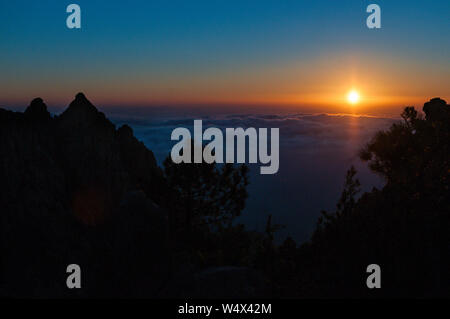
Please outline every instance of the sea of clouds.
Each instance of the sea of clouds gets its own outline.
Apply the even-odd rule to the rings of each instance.
[[[388,128],[397,119],[366,116],[319,114],[290,114],[282,115],[260,114],[220,114],[193,116],[171,114],[160,116],[156,114],[132,116],[128,111],[126,115],[115,114],[110,116],[116,125],[127,124],[131,126],[137,138],[153,151],[160,165],[169,154],[172,147],[176,142],[170,139],[172,130],[178,127],[185,127],[192,131],[194,119],[202,119],[204,130],[208,127],[229,128],[279,128],[280,136],[280,171],[274,175],[259,175],[259,164],[250,165],[250,175],[249,196],[246,207],[239,221],[244,223],[249,229],[263,231],[269,214],[273,215],[273,222],[286,226],[278,234],[279,241],[289,235],[299,242],[307,240],[312,233],[321,210],[333,210],[341,192],[346,171],[353,164],[356,168],[364,190],[383,186],[383,181],[368,170],[365,164],[358,159],[358,150],[379,130]]]

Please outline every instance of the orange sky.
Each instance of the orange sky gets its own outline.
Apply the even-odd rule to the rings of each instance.
[[[304,0],[281,4],[277,1],[263,1],[257,5],[252,1],[222,2],[206,1],[173,3],[140,1],[138,5],[111,4],[107,10],[96,1],[83,3],[84,25],[80,30],[69,30],[64,23],[65,12],[56,1],[40,2],[25,10],[19,2],[4,2],[0,15],[0,30],[4,31],[0,45],[0,106],[25,106],[35,97],[42,97],[49,106],[66,106],[80,90],[99,107],[117,106],[194,105],[216,106],[222,105],[271,107],[275,111],[282,108],[327,112],[376,114],[383,113],[398,113],[398,109],[406,105],[422,106],[424,102],[436,96],[450,101],[450,74],[448,30],[450,26],[448,16],[449,1],[441,1],[408,3],[408,11],[401,2],[387,1],[382,4],[383,28],[375,30],[367,29],[365,5],[358,1],[349,1],[340,7],[332,0],[308,1]],[[358,90],[361,101],[353,106],[347,103],[346,97],[350,89]]]
[[[449,75],[449,66],[434,65],[432,61],[415,61],[388,55],[375,55],[352,52],[344,52],[340,54],[316,56],[312,58],[269,65],[253,65],[246,68],[215,68],[205,71],[191,72],[187,76],[172,70],[155,78],[145,72],[133,71],[119,78],[109,76],[108,72],[98,72],[94,80],[85,79],[81,82],[75,78],[56,81],[50,75],[35,83],[33,78],[29,79],[32,84],[26,88],[28,101],[37,96],[41,96],[49,103],[67,105],[77,91],[84,91],[95,104],[137,106],[194,104],[207,105],[227,104],[234,105],[249,105],[303,107],[329,112],[360,113],[389,113],[389,108],[398,108],[407,105],[421,106],[426,100],[436,96],[449,100],[450,96]],[[11,87],[3,97],[17,98],[23,96],[23,87],[18,87],[10,83]],[[357,90],[361,98],[359,103],[352,106],[347,102],[347,94],[351,88]]]
[[[436,96],[449,100],[450,96],[449,78],[450,70],[442,68],[442,64],[434,66],[432,61],[424,61],[420,63],[399,57],[352,53],[344,53],[331,56],[324,55],[313,58],[267,66],[257,65],[237,69],[216,68],[206,71],[185,75],[171,71],[155,79],[141,72],[132,72],[121,78],[108,77],[107,72],[100,81],[97,79],[77,85],[76,81],[63,81],[49,87],[45,81],[35,86],[35,92],[50,102],[70,101],[79,86],[92,100],[107,105],[136,105],[140,106],[196,104],[205,105],[227,104],[234,105],[249,105],[303,107],[329,112],[386,113],[393,107],[396,113],[398,108],[407,105],[421,106],[426,100]],[[347,93],[352,89],[358,90],[361,100],[355,105],[350,105],[347,100]]]

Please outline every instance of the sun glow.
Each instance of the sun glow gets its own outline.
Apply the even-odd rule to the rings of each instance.
[[[359,102],[360,98],[359,94],[356,90],[352,90],[348,93],[347,98],[348,102],[351,104],[355,104]]]

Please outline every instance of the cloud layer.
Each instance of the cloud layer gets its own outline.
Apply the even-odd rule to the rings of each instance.
[[[322,209],[333,209],[342,188],[346,170],[352,165],[356,166],[364,189],[369,189],[375,186],[381,186],[382,181],[368,171],[367,167],[358,160],[357,152],[378,130],[387,128],[396,120],[391,118],[382,118],[363,116],[319,114],[295,114],[283,115],[261,114],[241,114],[211,115],[199,117],[175,116],[141,116],[137,117],[127,114],[126,117],[112,117],[117,126],[126,123],[132,127],[136,136],[154,152],[159,164],[168,155],[175,142],[170,140],[172,130],[178,127],[186,127],[192,131],[194,119],[203,119],[203,128],[211,127],[226,128],[248,127],[261,128],[280,128],[280,169],[277,175],[259,175],[259,166],[251,165],[249,196],[246,208],[241,219],[250,229],[264,230],[267,215],[272,214],[275,222],[288,226],[278,234],[280,238],[289,235],[301,242],[306,240],[314,229],[316,221]]]

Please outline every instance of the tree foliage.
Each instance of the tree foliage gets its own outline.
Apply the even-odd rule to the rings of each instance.
[[[280,284],[276,288],[275,293],[291,297],[408,297],[450,296],[450,225],[449,184],[450,106],[440,99],[432,99],[423,106],[424,115],[419,114],[413,107],[406,107],[401,116],[403,121],[394,124],[386,131],[378,132],[360,152],[361,159],[367,162],[372,171],[382,176],[386,182],[382,189],[374,189],[357,197],[360,185],[353,166],[347,173],[344,189],[334,212],[324,212],[310,241],[297,248],[293,248],[291,242],[285,242],[279,249],[275,258],[277,265],[272,280]],[[382,289],[369,290],[366,286],[366,266],[374,263],[380,265],[382,270]]]
[[[223,165],[204,163],[184,163],[176,164],[168,157],[164,162],[164,170],[170,194],[168,203],[171,210],[170,216],[172,225],[175,229],[190,232],[202,232],[219,231],[232,226],[234,219],[240,215],[245,206],[245,202],[248,195],[246,188],[248,184],[248,167],[244,165],[238,166],[229,163]]]

